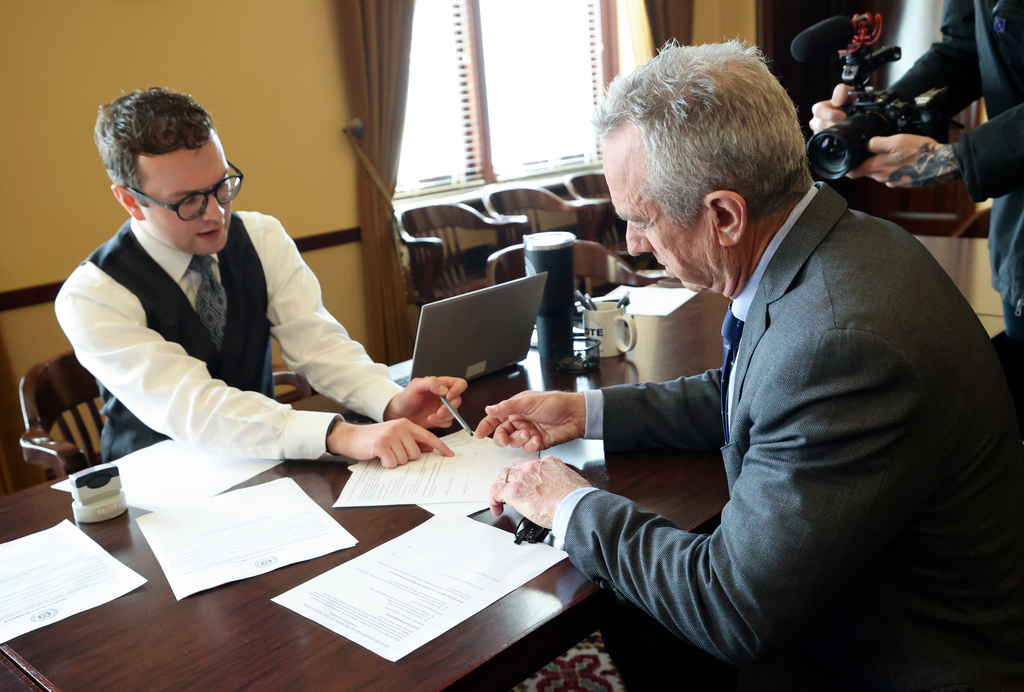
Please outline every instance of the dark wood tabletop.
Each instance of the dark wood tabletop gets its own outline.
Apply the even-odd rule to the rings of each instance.
[[[270,599],[421,524],[431,516],[418,506],[332,509],[349,475],[344,463],[286,462],[238,487],[289,477],[360,541],[355,547],[176,600],[135,519],[146,512],[132,508],[119,518],[79,527],[113,556],[148,580],[147,584],[111,602],[11,640],[0,651],[8,665],[0,667],[0,690],[33,690],[31,676],[41,688],[80,692],[99,690],[434,690],[505,691],[594,631],[612,599],[565,560],[431,642],[393,664],[275,603]],[[584,376],[566,376],[533,353],[522,365],[473,381],[463,399],[462,413],[471,426],[483,417],[483,407],[524,390],[581,390],[624,382],[663,381],[721,365],[720,325],[728,302],[720,296],[701,293],[667,318],[638,317],[638,346],[627,355],[603,360],[600,370]],[[563,455],[594,485],[625,496],[689,529],[718,514],[728,497],[718,450],[704,453],[654,452],[602,456],[600,442],[576,442]],[[69,495],[42,485],[0,498],[0,543],[72,520]],[[498,519],[485,512],[475,517],[511,532],[520,517],[511,510]]]
[[[37,684],[23,669],[24,663],[15,660],[0,646],[0,690],[7,692],[39,692],[44,689]]]

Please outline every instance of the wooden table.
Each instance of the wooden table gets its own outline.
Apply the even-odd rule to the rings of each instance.
[[[932,236],[917,236],[918,240],[924,245],[948,274],[968,301],[991,337],[1003,331],[1004,327],[1002,299],[997,291],[991,286],[991,270],[987,238],[975,238]]]
[[[349,475],[343,464],[288,461],[242,485],[251,485],[289,476],[360,541],[356,547],[196,594],[176,602],[155,558],[134,519],[146,512],[132,508],[123,516],[102,523],[81,525],[81,529],[119,560],[149,580],[144,586],[111,602],[9,641],[0,653],[22,667],[0,666],[0,690],[32,690],[31,677],[42,688],[80,692],[137,689],[156,690],[453,690],[507,690],[595,630],[612,597],[587,580],[566,560],[395,664],[270,601],[274,597],[417,526],[431,516],[419,506],[331,509]],[[580,390],[614,383],[670,379],[721,365],[720,324],[728,303],[718,295],[699,295],[667,318],[638,318],[638,347],[628,355],[603,361],[601,369],[587,376],[565,376],[533,353],[524,364],[473,382],[464,398],[463,413],[472,426],[482,418],[484,406],[528,388]],[[718,513],[728,498],[718,451],[695,454],[660,452],[602,457],[599,443],[577,443],[570,460],[592,484],[632,498],[645,508],[664,514],[684,528],[693,528]],[[69,495],[42,485],[0,499],[0,543],[72,520]],[[485,512],[476,518],[512,531],[519,516],[510,511],[498,519]]]
[[[38,692],[43,689],[27,674],[23,668],[24,663],[15,661],[4,651],[0,651],[0,690],[12,692]]]

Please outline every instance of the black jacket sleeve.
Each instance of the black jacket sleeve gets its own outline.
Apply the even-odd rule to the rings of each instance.
[[[934,45],[890,90],[905,98],[912,97],[936,87],[947,87],[949,91],[949,113],[954,115],[984,94],[991,119],[971,132],[961,135],[954,151],[969,193],[975,201],[1001,196],[1024,187],[1024,167],[1020,163],[1024,147],[1024,104],[1020,103],[1013,66],[1002,59],[1000,41],[1015,40],[1024,30],[1020,13],[1011,12],[1003,33],[998,38],[984,26],[976,26],[976,22],[989,22],[993,19],[988,3],[969,0],[946,0],[942,24],[943,41]],[[981,34],[987,45],[978,47],[978,29],[986,29]],[[983,16],[976,16],[976,6],[980,6]]]
[[[933,88],[945,87],[949,89],[949,113],[955,114],[982,96],[982,85],[975,34],[975,16],[973,2],[969,0],[946,0],[942,23],[943,42],[934,44],[900,80],[890,86],[889,90],[905,98],[912,98]]]

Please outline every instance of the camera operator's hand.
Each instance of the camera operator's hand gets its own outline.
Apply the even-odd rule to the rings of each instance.
[[[895,136],[870,138],[867,149],[874,154],[847,175],[851,178],[869,177],[890,187],[916,187],[942,184],[963,177],[950,144],[940,144],[932,138],[907,134],[899,134]]]
[[[853,101],[849,94],[853,88],[843,82],[835,87],[831,100],[816,103],[812,108],[813,117],[809,124],[813,133],[817,133],[834,125],[846,117],[846,113],[839,108]]]

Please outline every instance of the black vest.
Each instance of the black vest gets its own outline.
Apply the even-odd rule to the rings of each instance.
[[[148,326],[168,341],[180,344],[189,355],[205,362],[211,376],[241,390],[260,392],[269,397],[274,397],[271,363],[270,326],[267,316],[268,296],[263,267],[241,219],[232,213],[226,246],[218,255],[221,281],[227,295],[227,319],[222,351],[218,352],[205,331],[196,312],[179,286],[140,246],[130,227],[130,221],[125,223],[114,237],[94,251],[87,259],[138,297],[145,311]],[[101,450],[104,461],[112,461],[134,451],[167,439],[166,435],[155,431],[144,424],[106,389],[100,381],[99,387],[106,419],[101,438]]]

